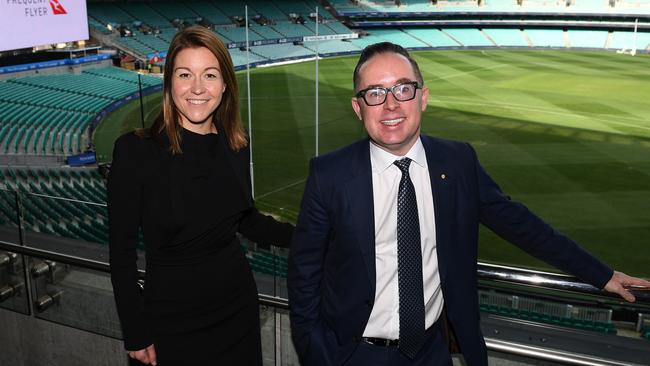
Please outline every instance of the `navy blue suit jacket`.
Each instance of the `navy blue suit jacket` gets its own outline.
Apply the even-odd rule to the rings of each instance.
[[[375,295],[375,248],[372,176],[368,140],[366,139],[312,160],[290,253],[288,279],[292,334],[296,349],[303,365],[341,365],[351,354],[360,340],[373,306]],[[480,328],[476,278],[478,226],[480,222],[505,239],[533,255],[602,289],[614,271],[585,251],[570,239],[556,231],[521,204],[510,200],[481,167],[470,144],[421,135],[426,153],[434,204],[438,262],[446,312],[460,349],[468,365],[487,365],[486,348]]]

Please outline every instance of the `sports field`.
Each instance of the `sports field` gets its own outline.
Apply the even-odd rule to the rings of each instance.
[[[613,266],[631,274],[650,277],[650,89],[650,55],[631,56],[600,52],[523,51],[414,51],[430,91],[429,106],[423,117],[423,133],[470,142],[475,147],[485,168],[510,196],[524,203],[541,216]],[[292,221],[296,218],[310,158],[314,155],[315,73],[314,62],[253,69],[251,79],[255,195],[258,207]],[[352,87],[351,77],[357,56],[323,60],[319,61],[320,154],[364,137],[364,133],[350,106]],[[111,145],[116,135],[139,125],[139,106],[136,102],[111,115],[97,131],[95,141],[99,156],[110,156]],[[481,234],[480,253],[482,260],[540,268],[548,268],[485,230]],[[242,72],[240,82],[243,118],[247,125],[246,78]],[[154,116],[160,99],[152,96],[144,113]]]

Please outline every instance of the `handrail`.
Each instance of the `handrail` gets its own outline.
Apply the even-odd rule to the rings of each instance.
[[[594,295],[615,298],[619,295],[609,293],[587,284],[572,276],[554,273],[478,262],[477,277],[482,280],[488,280],[531,287],[571,292],[585,295]],[[26,255],[39,257],[103,272],[110,273],[110,267],[108,263],[50,251],[29,246],[23,246],[3,241],[0,241],[0,249]],[[631,290],[639,304],[650,305],[650,291]],[[266,305],[288,308],[282,301],[287,299],[275,297],[264,298]],[[141,274],[146,273],[140,269]]]
[[[488,350],[505,353],[557,363],[570,365],[591,366],[639,366],[641,365],[597,357],[561,350],[561,351],[543,347],[533,346],[486,337],[484,338]]]
[[[478,278],[522,285],[569,291],[584,294],[614,296],[585,283],[580,282],[577,278],[565,275],[484,263],[479,263]],[[631,364],[586,355],[533,346],[486,337],[487,350],[523,356],[546,361],[585,366],[610,366],[629,365]],[[0,241],[0,249],[24,255],[33,256],[107,273],[110,273],[110,267],[108,263],[45,250],[29,246],[23,246],[3,241]],[[288,299],[264,294],[258,294],[259,304],[285,310],[289,309]],[[648,292],[633,291],[639,303],[650,304]]]
[[[529,287],[542,288],[581,294],[586,295],[595,295],[618,299],[622,301],[618,295],[610,293],[583,282],[578,278],[569,275],[514,267],[502,265],[491,264],[480,262],[478,264],[477,275],[480,280],[486,280],[521,285]],[[646,290],[628,289],[636,298],[636,302],[641,304],[650,305],[650,291]]]
[[[478,278],[484,280],[491,280],[520,285],[592,295],[615,297],[619,296],[598,289],[591,285],[582,282],[577,278],[567,275],[512,267],[500,265],[488,264],[479,262],[477,273]],[[50,251],[29,246],[23,246],[3,241],[0,241],[0,249],[25,255],[34,256],[103,272],[110,273],[110,267],[108,263]],[[646,303],[650,305],[650,291],[631,290],[639,303]],[[271,306],[285,307],[282,298],[274,297],[265,298],[265,301]],[[142,275],[145,272],[141,270]]]

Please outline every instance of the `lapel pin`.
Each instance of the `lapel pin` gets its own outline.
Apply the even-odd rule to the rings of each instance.
[[[442,173],[444,174],[441,174],[441,179],[445,180],[447,178],[446,174]]]

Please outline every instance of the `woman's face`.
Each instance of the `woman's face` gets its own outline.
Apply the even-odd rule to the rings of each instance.
[[[187,48],[180,51],[175,58],[172,80],[172,97],[175,105],[180,114],[182,126],[191,131],[199,133],[213,132],[212,121],[212,115],[219,105],[226,87],[222,78],[219,62],[212,52],[203,46],[198,48]]]

